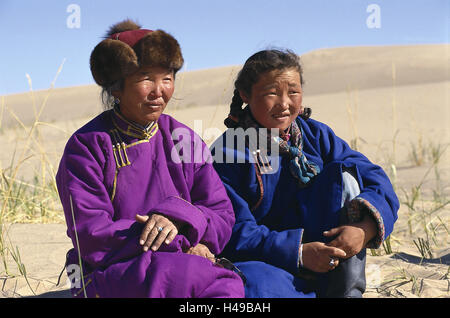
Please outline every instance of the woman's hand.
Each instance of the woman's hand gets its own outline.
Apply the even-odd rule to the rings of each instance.
[[[200,243],[199,242],[196,246],[192,247],[189,248],[185,253],[193,255],[196,255],[204,257],[208,259],[212,262],[214,263],[215,261],[215,255],[212,253],[211,252],[208,247]]]
[[[143,250],[147,252],[151,245],[151,250],[154,251],[158,250],[162,243],[170,244],[175,237],[178,233],[179,229],[179,225],[175,222],[173,222],[164,216],[159,214],[151,214],[151,216],[145,215],[136,215],[135,219],[138,222],[145,225],[140,237],[140,244],[143,245]]]
[[[366,215],[364,219],[360,222],[350,224],[341,226],[324,232],[324,236],[328,237],[332,237],[337,236],[331,241],[327,245],[332,247],[336,247],[345,251],[347,255],[346,258],[349,258],[359,253],[376,234],[376,226],[374,221],[370,216]]]
[[[322,273],[327,272],[335,268],[339,263],[339,258],[343,258],[347,255],[343,250],[332,246],[328,246],[324,243],[320,242],[311,242],[303,244],[303,248],[302,257],[304,267],[313,271]],[[334,262],[333,266],[330,266],[330,260],[334,258]]]

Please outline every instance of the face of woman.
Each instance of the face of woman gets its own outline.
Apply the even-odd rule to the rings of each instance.
[[[260,77],[259,81],[252,86],[251,96],[247,96],[242,92],[240,93],[243,101],[249,105],[252,114],[259,124],[267,128],[278,128],[283,130],[287,129],[296,118],[301,110],[302,98],[302,91],[300,75],[296,69],[288,69],[280,71],[276,70],[264,73]]]
[[[112,92],[114,96],[120,98],[120,108],[121,112],[126,118],[144,126],[153,121],[156,121],[163,112],[174,91],[174,76],[173,72],[161,67],[147,67],[141,68],[135,73],[125,78],[123,90],[121,91]]]

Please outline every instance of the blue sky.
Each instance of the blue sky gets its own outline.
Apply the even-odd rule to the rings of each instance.
[[[270,47],[282,47],[289,48],[300,54],[316,49],[346,46],[373,45],[393,45],[439,43],[449,43],[450,0],[231,0],[130,0],[126,1],[88,0],[0,0],[0,37],[2,41],[0,52],[0,95],[29,91],[26,73],[31,76],[34,90],[47,89],[53,80],[60,64],[65,61],[54,87],[94,84],[89,68],[89,56],[95,45],[99,42],[109,26],[125,18],[135,19],[147,29],[163,29],[176,37],[181,45],[186,63],[184,70],[194,70],[229,65],[242,64],[253,52]],[[80,9],[79,13],[68,10],[73,3]],[[366,10],[376,5],[376,10]]]

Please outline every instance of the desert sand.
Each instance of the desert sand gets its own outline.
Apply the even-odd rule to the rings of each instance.
[[[449,89],[450,45],[418,45],[414,46],[352,47],[318,50],[302,55],[305,76],[304,104],[312,108],[314,118],[331,126],[336,134],[363,153],[373,162],[383,167],[390,178],[402,203],[390,243],[375,251],[368,250],[367,267],[367,289],[364,297],[450,297],[450,148],[450,110]],[[0,139],[3,150],[0,154],[0,167],[3,174],[11,175],[14,169],[16,177],[29,184],[37,177],[52,180],[67,139],[74,131],[102,111],[99,88],[94,85],[76,87],[54,89],[0,97],[1,108]],[[7,271],[4,264],[0,265],[0,297],[70,297],[66,274],[63,273],[60,284],[56,284],[64,263],[66,251],[73,245],[67,236],[61,208],[55,200],[56,215],[50,224],[42,224],[49,221],[18,216],[13,223],[3,223],[3,232],[10,247],[17,247],[26,270],[26,279],[10,255],[6,255]],[[175,95],[165,111],[197,131],[209,146],[224,129],[223,120],[227,116],[233,89],[233,82],[241,66],[237,65],[197,71],[186,71],[177,75]],[[421,253],[415,244],[425,238],[430,245],[431,254]],[[419,195],[413,205],[411,199],[414,188]],[[32,128],[38,115],[38,125]]]

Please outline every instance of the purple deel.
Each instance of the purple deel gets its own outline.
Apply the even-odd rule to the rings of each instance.
[[[75,297],[165,297],[176,298],[199,297],[244,297],[244,288],[241,278],[232,271],[215,265],[207,258],[183,253],[186,249],[200,243],[204,244],[216,255],[221,252],[230,237],[235,220],[232,206],[221,181],[213,168],[208,148],[192,130],[167,115],[161,115],[157,122],[148,130],[140,128],[128,121],[116,110],[109,110],[102,113],[77,131],[68,141],[57,173],[56,180],[68,227],[67,233],[75,247],[68,252],[67,265],[68,276],[72,279],[79,262],[77,242],[78,238],[82,264],[83,280],[73,280],[72,291]],[[135,221],[135,214],[147,215],[159,213],[184,225],[180,232],[170,244],[162,244],[158,251],[144,251],[138,240],[144,226]]]

